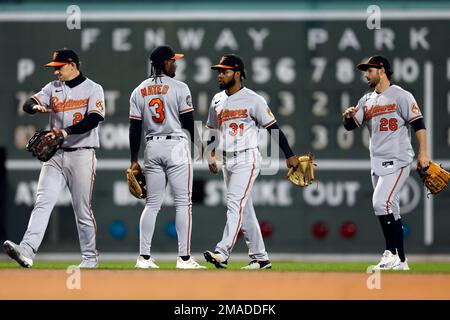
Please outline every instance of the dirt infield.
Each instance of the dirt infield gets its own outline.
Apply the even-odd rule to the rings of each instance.
[[[214,300],[218,299],[231,300],[259,299],[268,300],[339,299],[450,299],[450,275],[398,274],[382,274],[379,283],[371,277],[369,281],[375,287],[379,284],[380,289],[367,289],[367,279],[376,274],[354,273],[322,273],[288,272],[188,271],[142,270],[81,270],[78,278],[74,278],[76,274],[69,274],[64,270],[21,270],[0,270],[0,299],[127,299],[192,300],[203,299]],[[67,283],[73,288],[68,290]],[[79,285],[80,289],[75,289]]]

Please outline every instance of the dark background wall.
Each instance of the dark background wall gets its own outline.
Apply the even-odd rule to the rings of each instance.
[[[244,58],[248,74],[245,85],[265,96],[297,153],[314,152],[318,162],[318,184],[304,189],[295,188],[286,181],[283,160],[279,172],[259,176],[253,193],[255,206],[270,252],[378,252],[383,244],[380,228],[371,208],[372,189],[369,172],[367,129],[348,134],[340,124],[342,109],[355,103],[368,89],[355,65],[374,53],[386,55],[394,66],[394,81],[413,93],[426,117],[429,131],[433,138],[433,157],[448,165],[450,160],[449,55],[445,47],[449,42],[448,30],[450,11],[434,10],[437,14],[414,19],[417,10],[395,15],[387,9],[382,11],[381,29],[368,29],[366,8],[349,11],[335,10],[291,11],[263,10],[258,18],[254,12],[229,8],[240,17],[216,11],[180,11],[174,18],[171,11],[125,11],[105,18],[100,10],[86,16],[81,2],[81,29],[67,29],[65,10],[55,11],[52,20],[44,13],[33,18],[30,11],[16,12],[0,11],[0,40],[3,48],[0,52],[0,86],[1,124],[0,145],[7,149],[7,182],[1,182],[8,195],[3,215],[8,238],[19,242],[25,230],[34,201],[40,165],[24,149],[27,140],[35,130],[47,126],[48,119],[45,115],[27,116],[19,110],[23,100],[53,79],[52,72],[42,66],[49,60],[54,49],[68,47],[75,49],[82,59],[82,71],[105,88],[107,117],[100,130],[101,148],[97,153],[99,161],[93,200],[93,206],[99,229],[98,237],[99,249],[103,251],[136,251],[138,247],[138,225],[143,203],[135,200],[128,194],[124,172],[128,165],[128,101],[130,93],[148,74],[148,57],[154,46],[164,43],[185,54],[185,59],[179,61],[178,78],[189,84],[195,106],[195,119],[204,123],[211,98],[218,90],[214,74],[208,68],[226,52],[235,52]],[[428,201],[414,171],[401,194],[408,252],[448,253],[450,240],[448,231],[450,198],[448,190]],[[205,165],[195,164],[192,251],[200,251],[212,247],[221,237],[225,220],[225,208],[222,178],[210,175]],[[42,251],[79,251],[70,197],[63,191],[52,216]],[[174,208],[169,195],[158,218],[153,247],[155,251],[175,251]],[[242,238],[235,250],[246,251]],[[266,147],[263,142],[260,149],[265,152]]]

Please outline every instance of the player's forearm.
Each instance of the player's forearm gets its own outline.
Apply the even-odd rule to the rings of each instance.
[[[98,126],[99,122],[103,121],[104,119],[102,116],[96,113],[92,113],[88,115],[84,118],[84,119],[74,125],[65,128],[65,130],[69,135],[74,134],[82,134],[87,132],[93,129]]]
[[[344,116],[343,120],[344,128],[348,131],[350,131],[356,129],[358,127],[354,119],[352,118],[345,118]]]
[[[130,155],[131,161],[137,161],[141,142],[142,122],[141,120],[134,119],[130,119],[129,135]]]
[[[277,123],[275,123],[265,129],[269,130],[268,131],[271,136],[273,134],[272,130],[278,130],[279,134],[278,138],[278,143],[280,148],[283,152],[285,156],[286,160],[287,159],[291,157],[295,155],[294,154],[290,147],[286,137],[282,130],[278,127]]]
[[[30,99],[26,100],[22,107],[23,111],[29,114],[35,114],[37,111],[33,109],[33,106],[37,104],[39,104],[32,98],[28,98]]]
[[[189,132],[190,138],[190,139],[194,145],[197,143],[194,141],[195,137],[199,137],[198,131],[196,135],[195,132],[195,127],[194,123],[193,112],[185,112],[187,113],[180,114],[180,121],[183,129],[184,129]]]
[[[416,137],[418,142],[419,154],[427,154],[428,152],[426,137],[426,129],[422,129],[417,131],[416,132]]]

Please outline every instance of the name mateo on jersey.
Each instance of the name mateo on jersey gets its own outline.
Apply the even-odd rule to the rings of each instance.
[[[140,89],[141,96],[144,97],[150,95],[163,95],[167,94],[170,88],[170,86],[168,85],[151,85]]]

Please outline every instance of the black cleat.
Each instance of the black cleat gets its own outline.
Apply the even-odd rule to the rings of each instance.
[[[204,254],[205,260],[210,263],[214,264],[215,267],[219,269],[226,268],[227,268],[228,264],[227,265],[227,260],[225,260],[223,256],[218,252],[205,251]]]

